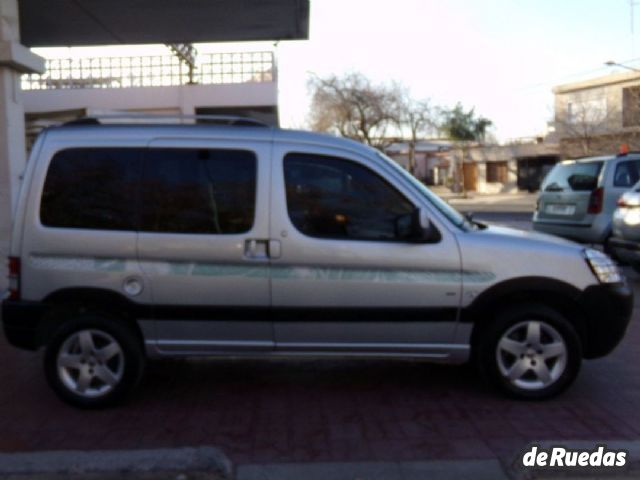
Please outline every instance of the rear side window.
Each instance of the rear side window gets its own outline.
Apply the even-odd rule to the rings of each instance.
[[[640,160],[631,160],[627,161],[623,161],[617,164],[614,173],[614,186],[621,187],[630,187],[637,183],[640,178],[639,172],[640,168]]]
[[[99,148],[80,148],[60,151],[51,160],[44,186],[40,209],[40,218],[43,225],[51,227],[111,230],[136,230],[135,207],[141,171],[141,149]]]
[[[563,162],[555,165],[543,181],[542,190],[551,192],[570,191],[590,191],[596,188],[598,183],[598,178],[603,165],[602,161],[593,161],[591,162]]]
[[[318,155],[291,153],[284,158],[284,171],[288,212],[292,222],[299,231],[313,237],[358,240],[404,241],[398,224],[416,209],[406,198],[382,178],[367,168],[354,162],[338,158]]]
[[[148,150],[143,177],[141,230],[153,232],[205,234],[236,234],[250,231],[254,222],[256,190],[256,158],[253,152],[237,150],[189,149],[163,149]]]

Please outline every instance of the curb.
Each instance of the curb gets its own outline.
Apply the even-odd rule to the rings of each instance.
[[[300,464],[293,463],[258,465],[241,465],[237,467],[237,480],[389,480],[437,480],[508,480],[498,460],[435,461],[379,462],[335,462]]]
[[[156,472],[206,472],[216,479],[227,480],[233,479],[233,469],[230,460],[218,449],[211,447],[145,450],[62,451],[0,453],[0,477],[12,475],[47,475],[82,476],[90,474],[118,474],[122,475],[133,474],[133,476]]]

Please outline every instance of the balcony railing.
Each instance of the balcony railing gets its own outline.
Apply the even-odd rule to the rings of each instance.
[[[214,53],[198,55],[192,83],[190,80],[189,67],[173,55],[155,56],[82,58],[64,59],[50,59],[46,61],[46,70],[44,74],[31,74],[23,75],[21,85],[24,90],[107,88],[124,88],[186,85],[191,83],[204,85],[217,84],[233,84],[253,82],[274,82],[276,77],[275,62],[273,52],[239,52],[235,53]]]

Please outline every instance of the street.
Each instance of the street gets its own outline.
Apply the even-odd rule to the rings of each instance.
[[[512,213],[498,212],[481,212],[473,214],[473,219],[483,223],[488,223],[507,226],[524,230],[532,230],[532,225],[531,220],[532,214],[528,212],[516,212]]]
[[[436,365],[412,361],[354,360],[173,360],[150,362],[140,386],[125,406],[103,411],[81,411],[61,403],[46,385],[42,371],[42,355],[16,350],[0,339],[0,412],[0,451],[71,450],[158,448],[209,445],[219,447],[236,465],[261,463],[484,459],[498,459],[507,464],[528,442],[586,440],[596,443],[617,440],[631,440],[640,437],[640,412],[637,407],[640,390],[640,328],[637,321],[638,299],[634,319],[622,344],[609,357],[585,362],[576,383],[564,394],[550,401],[534,402],[508,400],[486,386],[473,368]],[[478,219],[525,224],[524,216],[516,214],[484,214]],[[640,294],[640,276],[628,271],[637,299]]]

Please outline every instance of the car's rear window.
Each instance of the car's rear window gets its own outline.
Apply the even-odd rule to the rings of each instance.
[[[542,191],[558,192],[563,191],[590,191],[597,188],[598,178],[604,162],[602,161],[591,161],[589,162],[562,162],[555,165],[545,178],[542,185]]]
[[[42,224],[49,227],[112,230],[135,230],[135,205],[142,167],[142,149],[130,148],[78,148],[60,151],[52,158],[48,171],[41,200],[40,215]]]

